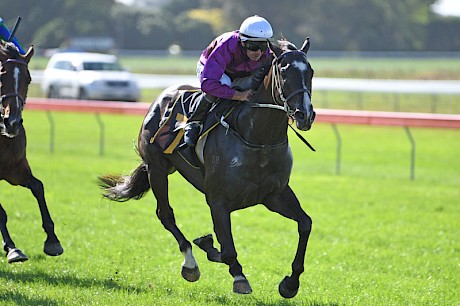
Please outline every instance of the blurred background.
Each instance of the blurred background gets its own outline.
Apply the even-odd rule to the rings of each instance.
[[[43,71],[51,55],[60,51],[92,51],[117,55],[123,67],[136,75],[141,89],[140,101],[152,102],[161,91],[172,83],[196,83],[195,69],[198,56],[214,37],[224,32],[238,29],[242,21],[249,16],[257,14],[268,19],[273,26],[275,39],[285,37],[299,47],[307,36],[311,38],[310,58],[315,71],[314,86],[316,107],[325,108],[417,112],[460,113],[459,93],[460,87],[460,0],[328,0],[263,0],[244,1],[204,0],[19,0],[0,2],[0,16],[11,29],[19,15],[23,18],[16,34],[25,49],[33,43],[36,51],[30,66],[33,82],[29,89],[29,97],[47,97],[46,92],[39,88]],[[399,82],[380,82],[377,88],[371,80],[391,80]],[[401,83],[400,80],[416,80],[416,83]],[[349,79],[358,79],[351,83]]]
[[[459,0],[346,0],[283,0],[255,0],[251,1],[235,0],[100,0],[17,0],[15,1],[1,1],[0,6],[1,16],[11,29],[18,15],[23,18],[18,37],[24,46],[33,44],[40,50],[59,48],[74,48],[93,44],[94,49],[167,50],[174,52],[181,50],[201,50],[218,34],[238,28],[243,19],[251,15],[258,14],[268,19],[274,28],[275,38],[283,36],[300,45],[306,36],[310,36],[315,50],[334,51],[460,51],[460,17]]]

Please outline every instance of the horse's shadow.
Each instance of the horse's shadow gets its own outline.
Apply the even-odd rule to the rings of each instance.
[[[59,286],[63,284],[68,285],[71,287],[88,288],[100,287],[108,291],[112,290],[130,292],[138,294],[146,292],[148,290],[133,286],[120,285],[114,278],[109,277],[105,280],[90,278],[86,278],[76,277],[72,275],[56,275],[43,271],[24,271],[20,273],[16,273],[7,270],[0,273],[0,283],[6,283],[2,279],[10,281],[16,281],[24,284],[45,283],[49,286]],[[18,292],[9,292],[8,291],[0,293],[0,300],[15,302],[19,304],[34,305],[58,305],[62,304],[59,300],[55,299],[32,298],[24,295]]]
[[[150,290],[132,286],[119,285],[116,280],[109,278],[105,280],[99,280],[92,278],[80,278],[70,275],[64,275],[58,276],[42,271],[26,271],[19,273],[15,273],[11,271],[1,271],[0,276],[0,283],[6,283],[1,279],[17,281],[26,284],[31,284],[39,282],[44,282],[51,286],[56,286],[64,284],[74,287],[86,288],[99,287],[107,291],[114,290],[134,293],[138,294],[145,293]],[[57,299],[33,297],[25,295],[19,292],[4,291],[0,293],[0,301],[8,303],[8,302],[15,303],[19,305],[46,305],[55,306],[63,304]],[[299,301],[295,299],[291,300],[279,300],[268,303],[253,297],[245,296],[248,300],[247,302],[252,305],[263,306],[290,306],[299,305]],[[217,303],[223,305],[228,305],[234,303],[234,299],[226,295],[216,297],[208,298],[208,303]],[[307,305],[314,306],[337,306],[340,304],[332,302],[328,303],[314,301],[310,301]],[[45,255],[42,259],[45,260]]]
[[[250,298],[246,296],[243,298],[248,298],[248,304],[252,305],[261,306],[292,306],[297,305],[320,306],[338,306],[340,303],[331,302],[327,303],[315,301],[311,301],[306,304],[300,302],[296,299],[289,300],[283,299],[278,300],[273,302],[268,302],[261,301],[256,298]],[[225,296],[220,296],[213,299],[208,299],[208,303],[217,303],[221,305],[228,305],[235,301],[231,297]]]
[[[50,299],[35,298],[35,297],[32,298],[23,294],[14,292],[6,292],[0,294],[0,299],[2,302],[6,302],[7,304],[28,305],[43,305],[56,306],[60,304],[60,303],[54,300]]]

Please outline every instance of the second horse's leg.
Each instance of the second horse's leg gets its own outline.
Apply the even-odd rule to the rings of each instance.
[[[7,216],[5,211],[0,203],[0,229],[3,239],[3,247],[7,257],[8,263],[21,262],[28,260],[28,258],[21,250],[17,249],[15,245],[10,236],[6,226],[7,222]]]
[[[44,188],[42,182],[36,178],[32,176],[30,183],[26,187],[30,189],[38,202],[41,215],[42,219],[42,226],[47,235],[44,245],[44,251],[47,255],[52,256],[57,256],[62,254],[64,250],[63,249],[58,238],[57,237],[54,230],[54,223],[51,218],[45,199],[44,194]]]

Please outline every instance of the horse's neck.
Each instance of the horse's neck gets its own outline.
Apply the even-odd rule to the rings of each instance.
[[[271,70],[270,70],[263,82],[248,104],[253,106],[244,107],[238,116],[237,120],[238,132],[242,135],[244,139],[250,142],[260,144],[274,144],[283,142],[287,137],[287,118],[284,111],[277,109],[254,106],[258,104],[271,104],[276,105],[272,95],[272,83]]]

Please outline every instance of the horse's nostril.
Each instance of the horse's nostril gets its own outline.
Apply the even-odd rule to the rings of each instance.
[[[306,116],[305,113],[298,111],[296,113],[297,120],[305,120]]]

